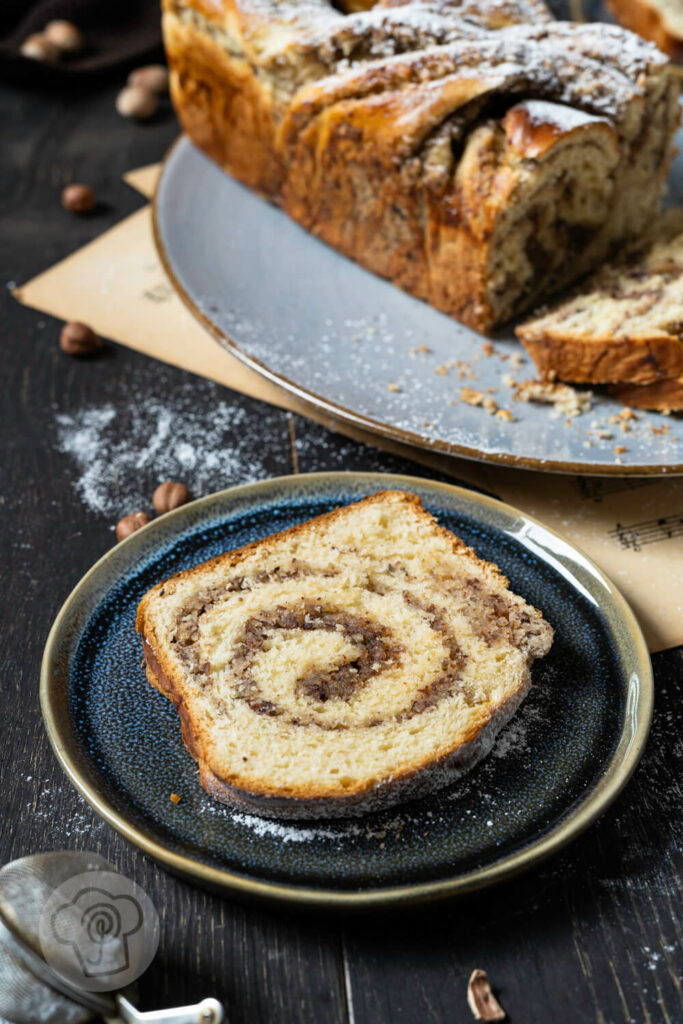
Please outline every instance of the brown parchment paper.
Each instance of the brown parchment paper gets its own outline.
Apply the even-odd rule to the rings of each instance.
[[[191,315],[173,289],[159,261],[152,236],[151,209],[149,205],[15,291],[18,301],[62,319],[86,321],[101,335],[146,354],[218,382],[250,396],[313,419],[351,437],[411,459],[465,483],[481,487],[545,523],[584,550],[609,575],[633,606],[652,652],[683,643],[683,479],[649,480],[630,478],[569,477],[483,465],[402,445],[334,421],[265,379],[222,349]],[[152,165],[129,172],[124,180],[148,198],[153,195],[161,165]]]

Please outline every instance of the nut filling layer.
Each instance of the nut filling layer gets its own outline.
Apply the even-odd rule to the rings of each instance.
[[[234,697],[245,702],[255,714],[273,717],[284,717],[293,726],[318,726],[324,729],[344,729],[346,725],[322,720],[316,715],[292,714],[290,709],[265,695],[253,667],[259,653],[268,649],[274,634],[320,631],[341,635],[353,646],[353,652],[340,663],[309,670],[295,680],[294,692],[309,703],[313,712],[329,701],[350,704],[370,680],[388,669],[400,666],[405,648],[392,629],[366,616],[360,616],[338,609],[329,603],[302,599],[295,605],[281,604],[270,610],[249,616],[234,641],[231,656],[224,671],[231,677]],[[462,671],[468,659],[447,623],[445,614],[434,605],[422,602],[407,589],[392,591],[385,586],[377,588],[368,581],[368,589],[383,596],[392,592],[423,617],[442,642],[444,651],[438,676],[418,689],[411,703],[398,713],[370,719],[363,725],[378,726],[389,717],[396,721],[406,721],[459,692],[467,705],[475,704],[469,687],[463,684]],[[193,601],[178,613],[174,641],[180,655],[192,671],[211,682],[211,664],[200,659],[200,619],[227,594],[247,591],[274,580],[291,582],[306,577],[321,575],[325,579],[333,578],[334,572],[318,573],[310,567],[302,565],[286,571],[279,569],[249,577],[237,577],[226,586],[208,589],[196,595]],[[407,572],[403,566],[392,565],[387,568],[392,577],[400,573],[400,586],[404,588]]]

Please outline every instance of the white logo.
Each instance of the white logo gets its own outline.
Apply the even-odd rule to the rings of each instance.
[[[41,948],[46,961],[53,970],[67,981],[87,991],[112,991],[129,985],[143,973],[154,958],[159,942],[159,919],[155,908],[144,891],[132,881],[114,872],[89,871],[72,877],[52,892],[41,915],[39,933]]]

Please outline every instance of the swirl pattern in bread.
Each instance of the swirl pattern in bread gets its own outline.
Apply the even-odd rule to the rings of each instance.
[[[429,516],[415,496],[399,492],[383,492],[221,557],[157,585],[141,601],[136,626],[142,635],[149,681],[170,697],[179,710],[185,743],[199,764],[202,785],[219,800],[269,816],[299,818],[357,815],[437,789],[471,768],[487,752],[530,688],[530,664],[549,650],[553,631],[538,611],[509,591],[504,577]]]
[[[275,202],[318,237],[371,270],[477,329],[486,330],[525,310],[601,263],[619,244],[639,235],[656,212],[673,151],[673,134],[680,118],[678,78],[671,74],[666,57],[652,45],[616,26],[553,22],[540,0],[388,0],[347,15],[325,0],[164,0],[164,33],[171,74],[172,97],[185,130],[198,145],[230,173]]]

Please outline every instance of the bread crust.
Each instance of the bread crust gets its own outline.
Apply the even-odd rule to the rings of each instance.
[[[183,740],[192,757],[199,763],[201,785],[214,797],[237,808],[266,816],[289,818],[343,817],[359,815],[431,792],[448,784],[469,770],[489,752],[499,732],[514,714],[530,687],[530,668],[529,664],[521,685],[509,698],[499,703],[490,701],[478,707],[467,731],[454,737],[442,754],[427,764],[417,763],[388,779],[366,778],[341,792],[333,783],[316,783],[283,796],[281,786],[255,781],[236,770],[223,778],[211,754],[210,731],[185,694],[183,674],[167,655],[162,639],[157,636],[149,614],[151,604],[162,589],[170,589],[181,582],[202,576],[208,567],[234,567],[256,550],[267,551],[284,538],[292,538],[310,529],[311,523],[324,525],[345,514],[347,508],[340,508],[312,520],[219,556],[204,564],[177,574],[156,585],[141,599],[136,618],[136,631],[141,634],[147,678],[151,685],[171,700],[179,714]],[[474,552],[448,530],[437,524],[438,530],[446,538],[459,558],[472,559],[498,587],[507,587],[507,581],[496,567],[479,559]],[[434,521],[416,496],[400,492],[384,491],[364,500],[368,503],[381,503],[389,499],[405,502],[433,525]]]
[[[580,338],[563,336],[560,328],[555,332],[538,330],[531,325],[522,325],[516,329],[516,334],[533,360],[541,377],[546,380],[558,379],[578,383],[606,383],[627,381],[632,385],[648,385],[683,374],[683,344],[678,336],[660,334],[649,336],[615,338],[609,334]]]
[[[683,60],[683,39],[668,26],[664,16],[657,6],[647,0],[607,0],[608,8],[620,24],[655,44],[675,61]]]
[[[678,411],[683,410],[683,376],[660,379],[650,384],[641,385],[627,384],[614,385],[609,390],[629,407],[664,412]]]
[[[276,129],[272,94],[265,83],[259,80],[247,60],[228,57],[208,37],[191,24],[184,24],[167,11],[163,14],[163,29],[169,64],[171,93],[182,128],[203,152],[249,187],[273,200],[279,192],[282,173],[281,163],[272,147]]]

